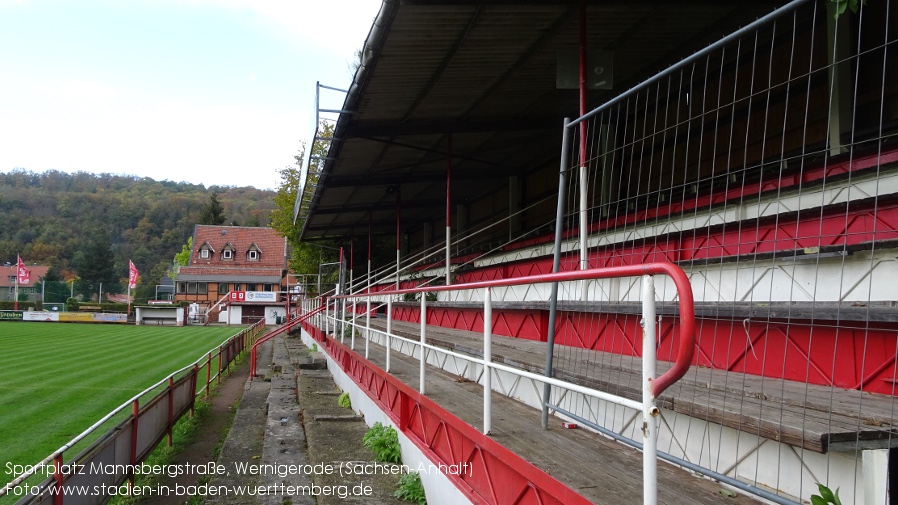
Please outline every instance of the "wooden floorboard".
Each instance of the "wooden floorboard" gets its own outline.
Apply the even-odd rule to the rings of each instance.
[[[897,405],[893,397],[835,388],[693,366],[687,375],[661,396],[657,402],[660,407],[823,454],[831,449],[884,448],[896,445],[898,433],[891,425]],[[563,346],[555,346],[554,374],[558,378],[636,400],[640,400],[641,358]],[[493,335],[492,361],[542,374],[545,366],[546,343]],[[478,357],[482,356],[482,334],[428,325],[426,338],[430,344]],[[420,333],[420,324],[392,321],[394,334],[417,340]],[[379,317],[371,320],[373,328],[385,329],[386,319]],[[658,374],[670,368],[670,363],[658,362]]]
[[[494,392],[492,396],[493,410],[491,438],[573,489],[591,501],[599,504],[642,503],[642,454],[634,449],[584,429],[563,429],[556,417],[547,431],[540,427],[540,411]],[[659,460],[658,465],[658,503],[674,505],[731,503],[736,504],[758,503],[748,496],[725,498],[720,484]],[[483,387],[475,382],[459,381],[458,376],[428,364],[426,390],[427,396],[454,415],[477,429],[482,429]],[[419,363],[416,359],[394,351],[391,355],[391,374],[412,387],[417,388]],[[385,367],[385,352],[383,347],[372,343],[369,349],[369,360],[381,368]],[[363,355],[364,342],[356,340],[356,351]]]

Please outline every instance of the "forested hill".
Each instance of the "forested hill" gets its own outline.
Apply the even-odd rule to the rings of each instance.
[[[76,277],[79,258],[88,253],[101,227],[105,230],[113,253],[116,270],[127,277],[127,261],[132,259],[146,281],[150,271],[168,266],[190,236],[204,206],[208,204],[214,192],[222,205],[226,225],[267,226],[274,203],[275,192],[248,187],[229,187],[197,185],[119,175],[80,173],[71,174],[55,171],[35,173],[19,169],[0,174],[0,213],[3,223],[0,227],[0,262],[14,262],[19,254],[25,262],[51,265],[65,278]]]

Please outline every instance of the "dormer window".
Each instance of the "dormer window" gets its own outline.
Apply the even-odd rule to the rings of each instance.
[[[222,249],[221,258],[222,260],[233,261],[235,258],[235,249],[231,243],[227,243]]]
[[[201,245],[198,252],[199,258],[203,260],[207,260],[211,259],[214,252],[214,250],[210,244],[207,242]]]
[[[252,244],[249,248],[246,253],[246,257],[247,261],[251,261],[256,262],[260,261],[261,257],[261,251],[256,244]]]

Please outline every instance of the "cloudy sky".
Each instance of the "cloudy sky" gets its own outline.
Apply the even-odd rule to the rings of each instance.
[[[292,163],[301,141],[310,135],[316,82],[345,89],[351,81],[350,63],[365,40],[381,0],[0,0],[0,173],[20,168],[36,172],[52,169],[68,172],[118,173],[194,183],[275,188],[278,182],[277,170]],[[339,108],[343,95],[325,91],[326,107]]]

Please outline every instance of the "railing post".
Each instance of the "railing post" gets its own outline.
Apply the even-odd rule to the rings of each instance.
[[[64,493],[62,489],[64,485],[64,476],[62,472],[63,466],[63,454],[61,453],[54,458],[54,473],[53,475],[54,481],[53,485],[57,490],[53,500],[54,505],[63,505],[64,501]]]
[[[205,398],[208,398],[210,393],[211,371],[212,356],[211,351],[207,354],[207,358],[206,369],[207,369],[205,386]]]
[[[419,356],[420,360],[419,371],[419,391],[422,395],[425,394],[425,379],[426,357],[426,350],[424,346],[426,338],[426,296],[422,291],[421,295],[420,306],[420,333]]]
[[[357,300],[358,299],[354,298],[352,304],[352,313],[350,321],[351,335],[351,343],[350,348],[355,351],[355,343],[356,327],[355,323],[356,319],[357,304]]]
[[[129,490],[133,488],[135,475],[133,469],[136,468],[137,462],[138,431],[139,423],[139,399],[135,399],[132,403],[132,431],[130,443],[130,462],[131,464],[129,474]]]
[[[323,300],[325,305],[324,316],[325,320],[324,321],[324,331],[325,335],[329,335],[329,324],[330,304],[330,300],[328,299]]]
[[[655,505],[657,501],[657,449],[658,427],[657,417],[660,413],[654,403],[654,396],[652,392],[652,383],[655,378],[656,368],[656,328],[655,293],[652,275],[643,275],[642,280],[642,302],[643,316],[641,321],[643,328],[643,350],[642,354],[643,374],[642,395],[643,413],[643,505]]]
[[[174,381],[172,376],[169,376],[168,381],[168,392],[167,397],[168,403],[167,430],[167,441],[168,447],[172,447],[173,443],[173,413],[173,395]]]
[[[366,299],[366,319],[365,342],[365,356],[366,361],[369,357],[369,352],[370,330],[371,308],[371,302],[370,291],[369,295]]]
[[[491,353],[492,316],[491,295],[491,291],[488,287],[484,289],[484,330],[483,359],[484,363],[483,374],[483,433],[488,436],[491,431],[491,370],[489,364],[492,358]]]
[[[221,383],[222,367],[222,362],[223,356],[222,354],[223,346],[219,346],[218,359],[217,385]]]
[[[388,297],[387,302],[387,308],[386,337],[385,347],[386,353],[385,370],[388,374],[390,371],[391,343],[392,319],[392,298]]]
[[[195,417],[196,395],[196,388],[199,375],[199,367],[197,363],[194,363],[192,371],[192,386],[191,391],[193,395],[191,402],[190,417],[191,418]]]
[[[340,313],[340,342],[343,343],[344,341],[346,331],[346,298],[343,298],[342,301]]]

